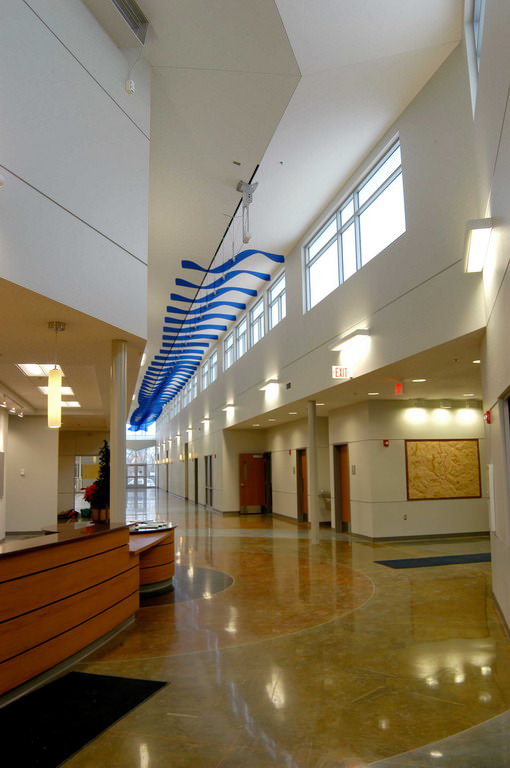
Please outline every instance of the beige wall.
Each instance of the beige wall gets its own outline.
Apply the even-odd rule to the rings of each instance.
[[[6,531],[39,531],[46,525],[56,523],[58,508],[57,494],[58,482],[58,430],[47,428],[47,416],[41,417],[10,418],[9,423],[8,450],[6,461]]]

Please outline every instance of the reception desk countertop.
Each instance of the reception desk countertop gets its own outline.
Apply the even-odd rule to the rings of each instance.
[[[89,521],[70,522],[46,527],[41,535],[20,539],[5,540],[0,543],[0,558],[11,555],[18,555],[28,551],[42,549],[83,539],[108,534],[114,531],[129,528],[128,524],[111,522],[107,524],[95,524]]]

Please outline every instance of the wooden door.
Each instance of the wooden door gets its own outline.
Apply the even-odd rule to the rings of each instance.
[[[258,513],[262,512],[266,501],[265,474],[265,459],[263,454],[240,454],[240,511],[244,513]]]
[[[298,449],[296,452],[296,465],[297,495],[297,503],[298,521],[308,521],[308,507],[307,460],[306,449]]]
[[[335,475],[334,479],[335,491],[335,527],[337,531],[346,531],[350,530],[350,472],[348,444],[334,446],[334,471]]]

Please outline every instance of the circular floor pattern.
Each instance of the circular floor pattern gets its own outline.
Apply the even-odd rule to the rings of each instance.
[[[224,572],[202,567],[176,565],[173,579],[174,589],[161,595],[141,597],[141,608],[157,605],[164,605],[193,600],[199,598],[208,598],[228,588],[233,582],[233,578]]]

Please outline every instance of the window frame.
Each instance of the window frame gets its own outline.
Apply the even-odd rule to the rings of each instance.
[[[223,342],[223,367],[225,371],[234,364],[235,360],[235,334],[233,329],[224,337]]]
[[[210,382],[209,378],[210,374],[210,358],[208,358],[201,364],[201,391],[204,391],[208,387]]]
[[[252,347],[262,339],[265,335],[266,318],[265,295],[262,295],[249,310],[249,339],[250,347]],[[255,333],[254,332],[255,328],[261,328],[260,334],[256,340],[254,340]],[[254,318],[254,313],[259,307],[263,307],[261,313]]]
[[[362,236],[360,220],[363,215],[377,200],[397,178],[402,177],[403,183],[403,169],[400,140],[397,136],[380,157],[366,172],[352,190],[344,197],[334,211],[305,244],[303,250],[305,298],[305,311],[309,311],[370,261],[363,262]],[[338,283],[312,305],[312,270],[336,242],[336,252]],[[361,204],[360,193],[390,160],[397,150],[400,154],[399,163],[381,182]],[[344,235],[353,227],[356,270],[345,277],[344,248]],[[324,234],[335,223],[334,232],[313,255],[309,255],[314,245]],[[344,212],[351,206],[353,211],[344,218]],[[384,247],[374,255],[372,259],[385,248]]]
[[[283,320],[286,316],[286,278],[285,271],[282,271],[267,290],[267,319],[268,329],[271,330]],[[279,291],[274,297],[273,295],[281,282],[283,282],[283,290]],[[273,322],[273,308],[277,307],[277,318],[276,322]]]
[[[248,324],[248,318],[245,312],[235,327],[235,359],[238,360],[248,351],[249,347]]]
[[[209,384],[211,384],[217,380],[218,374],[218,352],[216,348],[209,356]]]

